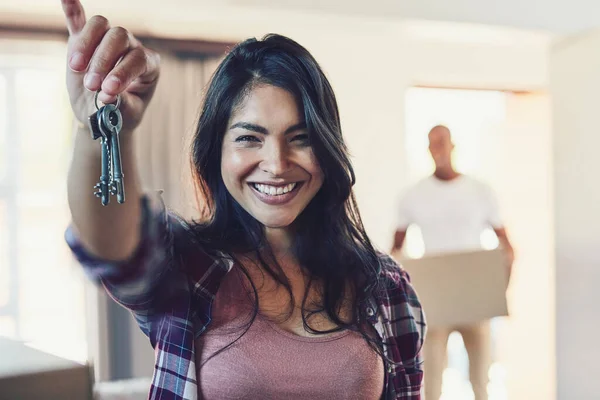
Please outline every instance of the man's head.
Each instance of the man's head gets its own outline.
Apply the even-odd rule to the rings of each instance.
[[[454,149],[454,145],[452,141],[450,130],[447,127],[439,125],[431,129],[428,136],[429,140],[429,151],[435,163],[436,169],[440,169],[452,167],[452,150]]]

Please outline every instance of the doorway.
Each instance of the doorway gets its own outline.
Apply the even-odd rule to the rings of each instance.
[[[427,134],[433,126],[440,124],[450,127],[456,148],[453,157],[458,171],[475,177],[489,184],[497,194],[506,228],[516,251],[516,256],[511,283],[507,295],[511,317],[492,320],[492,344],[493,364],[489,371],[490,381],[488,391],[490,400],[552,398],[555,382],[554,315],[553,248],[552,157],[549,96],[544,93],[518,93],[502,91],[412,87],[407,90],[405,100],[406,121],[404,142],[407,183],[411,184],[433,173],[433,163],[429,155]],[[442,400],[468,400],[473,398],[468,376],[468,358],[459,333],[452,333],[448,345],[448,366],[444,374]],[[410,227],[406,241],[406,256],[421,257],[425,251],[418,229]],[[480,236],[483,249],[496,248],[499,242],[490,228]],[[527,362],[523,362],[523,354],[527,354]]]

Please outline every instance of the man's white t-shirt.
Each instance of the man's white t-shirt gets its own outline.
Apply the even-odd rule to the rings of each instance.
[[[499,229],[503,226],[500,216],[498,204],[495,195],[489,186],[471,177],[465,175],[461,175],[451,181],[444,181],[432,176],[425,178],[407,191],[400,202],[397,229],[406,231],[411,224],[417,225],[421,231],[426,253],[437,253],[481,249],[481,234],[487,228]]]

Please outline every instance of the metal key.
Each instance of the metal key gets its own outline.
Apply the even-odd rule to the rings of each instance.
[[[101,203],[105,206],[109,203],[110,199],[111,171],[110,173],[110,150],[108,137],[99,129],[98,116],[96,112],[88,118],[92,138],[95,140],[100,139],[101,149],[101,170],[100,181],[94,187],[95,190],[94,195],[101,198]]]
[[[106,104],[100,111],[99,126],[101,131],[106,133],[106,135],[109,139],[109,147],[112,164],[111,165],[111,194],[114,195],[116,194],[118,203],[124,203],[125,199],[125,194],[121,160],[119,134],[122,127],[122,117],[118,107],[112,104]]]
[[[125,196],[122,168],[120,154],[119,137],[119,133],[122,127],[122,116],[118,109],[120,104],[120,96],[117,97],[117,104],[107,104],[102,107],[98,107],[97,99],[98,93],[97,91],[95,101],[97,111],[89,117],[89,122],[91,134],[94,140],[100,138],[101,148],[101,171],[100,182],[93,187],[98,190],[93,194],[101,198],[101,203],[105,206],[109,204],[110,200],[110,195],[117,195],[117,201],[124,204]]]

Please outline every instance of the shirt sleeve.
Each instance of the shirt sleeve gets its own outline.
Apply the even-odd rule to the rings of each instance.
[[[401,391],[398,398],[419,400],[423,381],[423,346],[427,331],[425,314],[416,292],[411,283],[407,272],[389,256],[380,253],[380,258],[384,275],[391,284],[386,288],[385,299],[383,303],[384,321],[389,325],[385,332],[384,339],[395,345],[389,347],[390,355],[395,363],[397,386]]]
[[[161,306],[156,298],[157,288],[169,280],[171,285],[184,285],[186,282],[173,282],[182,278],[175,273],[173,265],[173,225],[180,223],[178,218],[167,210],[161,197],[158,193],[143,196],[141,200],[142,216],[140,242],[137,249],[129,259],[121,261],[107,261],[94,256],[84,247],[73,226],[69,226],[65,233],[65,239],[75,257],[82,266],[86,274],[93,282],[103,285],[111,297],[122,306],[132,311],[143,332],[148,336],[153,318]]]
[[[499,229],[504,226],[496,193],[492,188],[487,185],[484,185],[484,197],[485,205],[487,212],[487,221],[493,229]]]
[[[410,326],[405,332],[411,332],[409,345],[405,347],[411,350],[405,352],[407,364],[413,364],[413,368],[408,371],[422,372],[421,367],[423,363],[423,347],[427,329],[425,314],[416,292],[411,282],[409,274],[403,268],[398,265],[400,273],[400,284],[406,297],[404,305],[405,309],[405,314],[410,322],[403,327]]]

